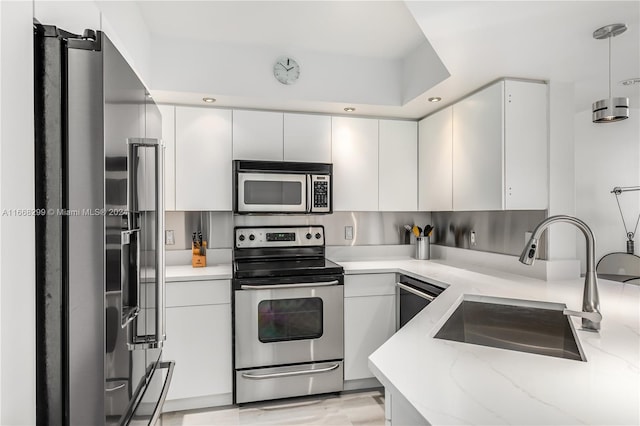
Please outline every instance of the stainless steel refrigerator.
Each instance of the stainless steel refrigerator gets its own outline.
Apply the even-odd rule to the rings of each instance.
[[[83,35],[75,35],[55,27],[35,23],[34,30],[36,232],[35,251],[36,255],[37,375],[37,420],[39,424],[148,424],[156,422],[170,383],[174,363],[160,360],[164,338],[164,259],[163,150],[160,111],[136,74],[104,33],[86,30]]]

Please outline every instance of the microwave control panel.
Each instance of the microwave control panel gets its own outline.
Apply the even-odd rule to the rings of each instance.
[[[311,212],[330,212],[331,195],[330,192],[330,176],[326,175],[311,175],[312,195],[312,201]]]

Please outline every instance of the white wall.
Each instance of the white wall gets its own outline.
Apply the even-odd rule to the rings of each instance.
[[[620,122],[601,124],[592,124],[591,111],[584,111],[575,115],[576,210],[576,215],[587,223],[594,231],[597,243],[596,248],[596,261],[609,252],[626,252],[626,237],[615,197],[610,191],[615,187],[636,186],[640,185],[640,109],[631,107],[629,119]],[[632,231],[640,211],[640,191],[624,193],[619,197],[627,225]],[[584,237],[578,235],[577,242],[578,254],[581,259],[583,272],[585,268]],[[640,234],[635,237],[635,254],[640,254]]]
[[[2,261],[0,273],[1,287],[0,338],[2,351],[0,387],[2,398],[0,402],[1,411],[0,424],[6,425],[35,424],[35,283],[33,245],[35,234],[33,217],[1,215],[0,220],[0,256]],[[32,32],[33,6],[31,2],[11,2],[1,1],[0,50],[0,67],[2,71],[0,81],[0,143],[2,154],[0,158],[0,201],[3,209],[28,209],[34,207],[33,128],[33,95]]]
[[[575,145],[574,134],[574,87],[573,83],[551,81],[548,86],[549,98],[549,205],[548,212],[549,216],[561,214],[575,216],[575,168],[574,149]],[[576,248],[575,243],[576,229],[573,225],[558,223],[547,229],[548,244],[548,260],[569,259],[576,259]]]
[[[221,43],[210,43],[155,37],[152,46],[153,86],[154,90],[265,98],[283,100],[304,100],[379,105],[402,105],[402,61],[312,52],[293,48],[284,50],[273,47],[236,45]],[[276,81],[273,75],[273,66],[277,57],[289,54],[298,61],[301,67],[300,79],[293,85],[284,85]]]
[[[144,25],[137,25],[139,17],[136,7],[121,1],[114,5],[101,5],[105,10],[103,15],[98,2],[88,1],[61,2],[35,1],[0,1],[0,206],[7,215],[0,215],[0,362],[0,425],[36,424],[35,379],[35,264],[33,245],[35,234],[33,217],[11,215],[11,209],[31,209],[34,205],[33,133],[33,38],[32,25],[34,17],[46,24],[57,25],[70,31],[79,33],[85,28],[101,29],[103,17],[108,18],[110,35],[116,45],[131,62],[143,78],[149,74],[149,36]]]
[[[67,31],[81,35],[84,29],[91,29],[104,31],[147,86],[150,87],[151,71],[150,59],[151,45],[151,37],[138,7],[135,3],[120,1],[77,0],[71,1],[41,0],[34,0],[34,16],[41,24],[54,25]]]

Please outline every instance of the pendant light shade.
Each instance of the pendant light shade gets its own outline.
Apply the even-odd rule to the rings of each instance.
[[[613,97],[611,89],[612,85],[611,74],[611,40],[612,38],[625,32],[628,27],[624,24],[611,24],[598,29],[593,33],[593,37],[598,40],[609,39],[609,97],[592,103],[592,119],[594,123],[608,123],[623,120],[629,118],[629,99],[625,97]]]

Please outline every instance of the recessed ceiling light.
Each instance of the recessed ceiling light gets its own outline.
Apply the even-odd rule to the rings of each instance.
[[[353,107],[345,107],[344,110],[346,112],[353,112],[357,109]]]
[[[627,86],[636,84],[640,84],[640,78],[629,78],[631,79],[627,79],[620,82],[620,84]]]
[[[214,98],[209,97],[206,97],[202,98],[203,101],[207,103],[213,103],[217,100]]]
[[[427,99],[429,100],[427,101],[434,103],[439,102],[443,99],[440,97],[431,97]]]

